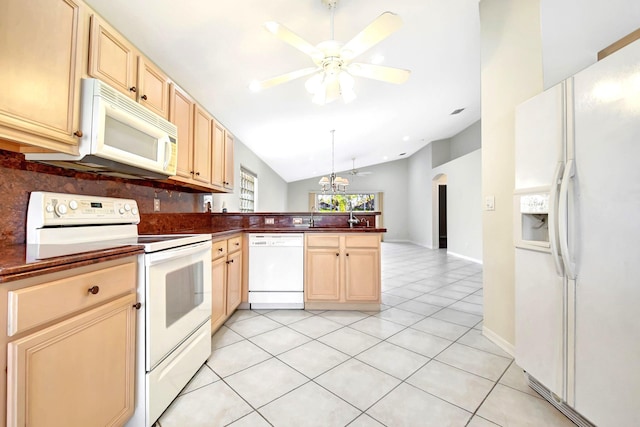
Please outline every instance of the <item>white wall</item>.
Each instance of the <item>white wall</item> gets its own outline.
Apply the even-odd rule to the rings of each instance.
[[[286,210],[287,204],[287,183],[265,163],[259,158],[245,145],[236,138],[234,148],[234,192],[229,194],[220,194],[214,193],[213,200],[213,211],[217,212],[221,211],[223,201],[229,212],[239,212],[240,176],[240,166],[245,167],[258,176],[258,203],[256,212],[282,212]]]
[[[477,150],[457,158],[439,167],[433,169],[432,174],[433,179],[440,174],[446,174],[447,180],[447,252],[451,254],[456,255],[478,262],[482,262],[482,232],[481,161],[481,150]]]
[[[540,16],[542,32],[542,42],[544,77],[544,87],[548,88],[567,78],[597,61],[597,53],[601,50],[640,27],[640,0],[540,0]]]
[[[337,175],[350,179],[349,192],[383,192],[384,211],[383,226],[388,230],[384,237],[384,241],[409,241],[408,214],[408,194],[407,190],[408,168],[408,159],[404,159],[363,168],[362,170],[373,172],[371,175],[354,177],[343,171],[337,172]],[[319,177],[293,182],[288,184],[288,197],[287,212],[308,212],[310,207],[308,198],[309,192],[318,192],[320,188],[318,184]]]
[[[432,155],[433,142],[412,155],[408,160],[408,183],[407,187],[408,193],[414,195],[409,201],[407,208],[410,233],[409,239],[412,243],[431,248],[433,236],[432,229],[432,200],[431,195],[432,189],[431,185]]]
[[[514,314],[514,267],[513,222],[514,161],[515,119],[514,107],[543,90],[542,51],[540,32],[540,9],[538,0],[523,1],[517,0],[482,0],[480,4],[481,36],[482,174],[483,196],[495,196],[495,211],[483,211],[484,333],[507,349],[512,350],[515,339]]]
[[[481,121],[479,120],[474,123],[453,137],[451,138],[450,147],[450,159],[455,159],[472,152],[481,148]]]

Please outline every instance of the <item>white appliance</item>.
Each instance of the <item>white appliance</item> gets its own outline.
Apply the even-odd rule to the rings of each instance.
[[[163,179],[176,174],[177,162],[177,127],[115,89],[96,79],[83,79],[81,95],[81,135],[79,143],[79,152],[77,156],[60,153],[25,153],[26,159],[84,171],[129,178],[142,178]]]
[[[211,354],[210,328],[211,306],[211,236],[207,234],[163,235],[137,235],[137,227],[140,217],[135,200],[57,193],[33,192],[30,197],[27,219],[27,250],[33,260],[124,245],[143,245],[145,253],[138,258],[136,361],[136,405],[133,417],[126,425],[130,427],[151,427]]]
[[[304,309],[304,295],[303,291],[304,281],[304,235],[300,233],[268,233],[264,234],[249,234],[249,268],[248,301],[252,309]]]
[[[640,42],[635,42],[519,106],[516,112],[516,188],[514,205],[516,281],[516,361],[528,374],[532,386],[580,426],[595,424],[600,427],[640,426],[640,368],[640,324],[637,313],[640,302],[640,123]]]

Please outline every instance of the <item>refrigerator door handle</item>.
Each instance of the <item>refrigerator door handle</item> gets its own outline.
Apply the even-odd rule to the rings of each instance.
[[[563,176],[560,188],[558,210],[558,227],[560,244],[561,254],[567,277],[571,280],[575,279],[575,264],[572,260],[568,245],[567,215],[568,207],[568,195],[569,181],[575,176],[574,160],[570,159],[567,163]]]
[[[552,182],[549,199],[550,203],[549,208],[549,219],[548,224],[549,230],[549,241],[551,250],[551,254],[553,258],[556,270],[559,276],[563,276],[564,272],[562,262],[558,248],[558,189],[564,165],[562,162],[558,162],[551,182]]]

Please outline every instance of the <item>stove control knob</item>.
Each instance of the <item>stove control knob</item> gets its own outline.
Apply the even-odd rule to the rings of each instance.
[[[46,209],[47,214],[48,213],[53,213],[54,211],[54,206],[50,204],[48,204],[45,209]]]
[[[130,211],[131,210],[131,206],[127,203],[125,203],[124,208],[126,211]]]
[[[71,200],[69,203],[69,205],[70,209],[75,210],[78,208],[78,202],[74,200]]]
[[[63,204],[60,204],[56,205],[56,211],[58,215],[58,216],[62,216],[66,214],[68,212],[67,205]]]
[[[121,215],[125,213],[125,209],[121,207],[119,210],[119,212]]]
[[[138,214],[138,210],[137,208],[133,208],[131,212],[132,212],[133,215],[137,215]]]

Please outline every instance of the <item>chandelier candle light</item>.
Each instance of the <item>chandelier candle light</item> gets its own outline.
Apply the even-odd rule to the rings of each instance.
[[[348,179],[340,177],[336,175],[334,166],[335,140],[335,130],[331,130],[332,146],[332,167],[330,177],[324,176],[320,179],[319,184],[322,188],[322,192],[324,195],[327,191],[331,191],[332,196],[333,195],[341,192],[346,194],[346,189],[349,184]]]

